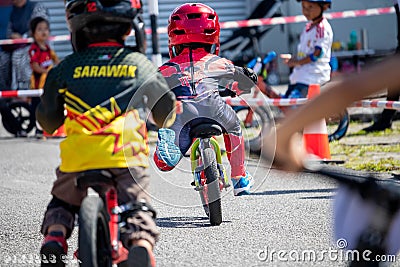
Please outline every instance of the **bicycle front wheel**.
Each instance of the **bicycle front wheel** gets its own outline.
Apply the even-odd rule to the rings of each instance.
[[[111,247],[110,240],[110,235],[108,223],[108,215],[105,209],[103,201],[101,198],[95,196],[85,197],[82,203],[79,214],[79,224],[78,245],[79,247],[78,252],[79,258],[81,262],[80,266],[85,267],[111,267],[112,265]]]
[[[212,226],[219,226],[222,222],[222,216],[221,197],[219,179],[219,173],[214,152],[212,149],[206,149],[204,152],[204,162],[208,163],[206,169],[204,170],[204,174],[206,178],[206,186],[200,191],[200,195],[204,208]]]

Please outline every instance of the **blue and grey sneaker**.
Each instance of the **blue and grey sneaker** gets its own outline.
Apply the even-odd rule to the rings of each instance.
[[[240,178],[241,179],[231,179],[234,186],[234,196],[248,195],[250,194],[250,190],[254,184],[254,180],[252,176],[249,172],[246,171],[246,175],[245,176]]]
[[[181,153],[179,147],[174,143],[175,139],[175,133],[172,129],[162,128],[158,130],[158,135],[157,148],[156,152],[159,159],[165,162],[168,166],[172,167],[176,166],[179,162],[181,158]]]

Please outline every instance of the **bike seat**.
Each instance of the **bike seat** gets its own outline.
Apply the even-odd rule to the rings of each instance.
[[[199,124],[191,128],[190,132],[190,136],[194,138],[209,138],[213,136],[217,136],[222,134],[222,129],[219,125],[215,124],[207,123],[202,123],[204,124]]]
[[[76,184],[79,189],[87,189],[88,187],[97,188],[108,188],[112,186],[114,186],[113,175],[109,172],[106,170],[91,170],[82,172],[77,176],[76,180]]]

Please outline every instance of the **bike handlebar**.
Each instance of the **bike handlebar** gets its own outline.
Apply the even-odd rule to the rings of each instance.
[[[276,52],[274,51],[270,51],[262,60],[261,57],[256,57],[251,60],[247,65],[247,67],[252,69],[258,74],[260,74],[262,70],[265,66],[267,64],[274,60],[277,56]]]
[[[392,214],[396,213],[400,208],[400,183],[392,179],[379,179],[374,177],[370,174],[361,175],[357,175],[349,173],[344,173],[345,170],[341,169],[340,170],[315,161],[316,162],[309,162],[306,164],[306,170],[318,173],[331,178],[359,192],[364,199],[372,201],[380,206],[382,206]]]

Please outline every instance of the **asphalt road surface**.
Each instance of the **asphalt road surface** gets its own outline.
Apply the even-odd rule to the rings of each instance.
[[[251,196],[234,197],[231,190],[226,191],[222,200],[223,222],[220,226],[211,227],[201,206],[198,194],[190,184],[192,180],[190,172],[188,159],[184,158],[176,169],[167,173],[156,171],[153,164],[149,169],[152,178],[151,191],[154,206],[158,213],[157,222],[161,235],[155,251],[157,266],[308,266],[312,265],[325,266],[346,266],[345,258],[332,235],[332,204],[337,184],[324,177],[309,173],[295,174],[272,170],[256,159],[247,160],[247,169],[254,175],[256,182]],[[38,256],[41,240],[40,225],[47,204],[51,197],[49,193],[55,177],[55,169],[59,162],[59,140],[37,140],[33,138],[14,138],[0,128],[0,202],[2,206],[0,214],[0,266],[39,266],[35,261]],[[70,255],[76,249],[76,230],[69,242]],[[72,259],[69,266],[78,266]]]

